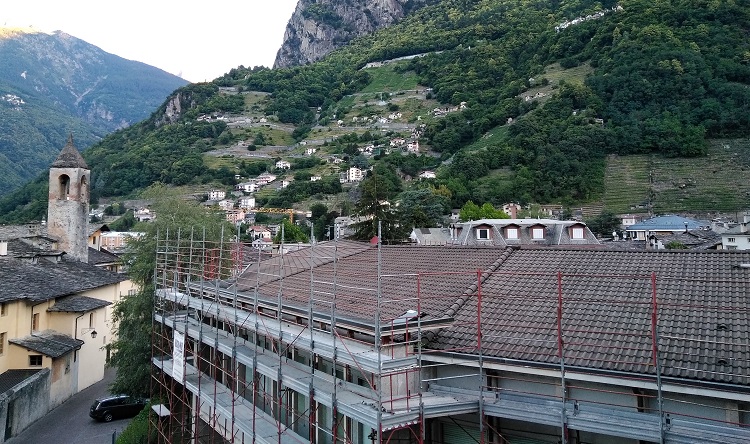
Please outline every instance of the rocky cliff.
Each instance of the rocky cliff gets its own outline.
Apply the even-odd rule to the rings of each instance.
[[[274,66],[276,68],[302,65],[316,61],[355,38],[393,24],[414,10],[438,2],[438,0],[299,0],[296,9],[287,25],[283,43],[277,54]]]

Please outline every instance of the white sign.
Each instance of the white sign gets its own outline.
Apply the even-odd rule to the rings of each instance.
[[[185,349],[185,335],[182,333],[175,330],[173,333],[173,355],[172,377],[181,383],[185,382],[184,381]]]

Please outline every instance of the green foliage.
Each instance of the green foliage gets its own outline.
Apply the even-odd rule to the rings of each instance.
[[[672,241],[668,242],[665,247],[669,250],[681,250],[688,249],[688,247],[682,243],[678,241]]]
[[[112,356],[110,364],[117,368],[117,374],[111,388],[112,392],[129,394],[135,396],[146,396],[149,390],[151,363],[151,318],[154,306],[154,289],[155,256],[157,236],[182,236],[188,238],[193,235],[206,240],[219,239],[223,229],[232,230],[221,215],[208,212],[194,203],[185,200],[173,190],[164,185],[158,184],[151,186],[142,196],[153,201],[152,208],[160,215],[156,220],[141,227],[145,235],[128,243],[129,248],[123,259],[128,265],[128,276],[139,288],[138,293],[123,298],[115,303],[112,314],[113,320],[117,328],[117,338],[112,344]]]
[[[484,203],[481,207],[470,200],[460,209],[459,217],[461,221],[468,221],[486,219],[508,219],[509,217],[506,213],[493,207],[490,203]]]
[[[281,243],[295,243],[300,242],[305,243],[309,242],[309,237],[298,225],[291,223],[287,218],[283,219],[281,224],[283,228],[283,238],[282,235],[282,230],[280,230],[274,239],[274,243],[280,244]]]
[[[586,221],[587,225],[594,234],[602,236],[611,236],[612,233],[620,229],[621,221],[613,212],[605,211],[596,216]]]
[[[423,189],[408,190],[401,193],[398,198],[399,202],[399,218],[400,224],[406,229],[412,228],[441,226],[444,215],[450,212],[450,201],[446,196],[436,193],[434,189],[430,188],[421,188]]]
[[[302,15],[304,18],[312,20],[319,23],[327,25],[335,29],[341,27],[343,20],[329,5],[313,3],[306,6],[302,11]]]
[[[149,417],[154,414],[152,411],[151,406],[158,402],[151,400],[138,415],[135,416],[122,431],[117,438],[116,444],[147,444],[150,442],[155,442],[158,438],[157,430],[155,428],[150,430],[149,423]],[[151,433],[149,436],[149,429]]]
[[[401,182],[393,169],[380,163],[373,171],[360,185],[361,196],[355,208],[356,214],[365,219],[354,224],[355,231],[354,238],[360,240],[368,240],[378,235],[380,226],[381,242],[386,243],[398,242],[405,237],[406,228],[399,219],[398,214],[391,202],[401,190]]]

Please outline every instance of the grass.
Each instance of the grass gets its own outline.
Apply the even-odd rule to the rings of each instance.
[[[545,67],[544,73],[534,77],[537,83],[541,82],[543,78],[548,80],[548,84],[535,86],[521,93],[516,97],[522,97],[540,95],[537,99],[542,104],[548,100],[562,81],[569,83],[582,83],[588,74],[592,73],[593,69],[588,62],[576,67],[565,69],[561,67],[559,63],[552,64]]]
[[[652,155],[610,156],[607,162],[603,202],[606,209],[616,213],[646,213],[650,203],[655,214],[681,213],[706,214],[716,212],[732,212],[747,209],[750,201],[750,140],[746,139],[710,141],[708,156],[696,158],[666,158]]]
[[[391,64],[376,68],[371,68],[364,70],[372,76],[372,80],[369,85],[360,92],[368,95],[368,93],[393,92],[418,89],[418,78],[414,72],[407,72],[405,73],[397,72],[393,69],[399,64]]]

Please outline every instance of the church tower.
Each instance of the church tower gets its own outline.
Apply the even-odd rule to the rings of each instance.
[[[71,258],[81,262],[88,262],[88,228],[89,206],[90,171],[86,163],[74,145],[71,133],[66,145],[51,166],[49,177],[48,230],[48,235],[59,239],[59,249],[65,252]]]

